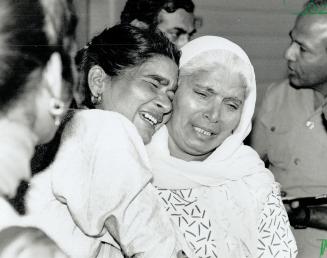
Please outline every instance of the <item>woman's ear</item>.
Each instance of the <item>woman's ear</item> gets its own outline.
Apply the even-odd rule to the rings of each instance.
[[[88,73],[88,82],[89,88],[93,96],[98,97],[96,96],[102,95],[105,90],[105,80],[107,76],[107,75],[103,69],[99,66],[97,65],[95,65],[91,67]]]
[[[61,99],[61,95],[63,90],[62,75],[62,62],[59,53],[53,53],[50,58],[44,70],[43,71],[43,77],[47,84],[48,90],[50,91],[50,95],[55,98],[57,99]]]

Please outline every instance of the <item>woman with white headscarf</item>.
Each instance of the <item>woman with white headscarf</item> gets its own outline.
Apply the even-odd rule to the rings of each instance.
[[[295,257],[297,253],[296,243],[291,232],[287,216],[280,197],[279,188],[270,171],[266,169],[256,152],[248,146],[243,145],[243,141],[250,132],[256,97],[256,87],[254,70],[249,59],[244,51],[231,41],[219,37],[205,36],[192,41],[182,48],[179,85],[174,98],[172,117],[166,127],[161,128],[147,147],[153,169],[154,183],[168,213],[174,221],[180,233],[191,247],[197,257]]]

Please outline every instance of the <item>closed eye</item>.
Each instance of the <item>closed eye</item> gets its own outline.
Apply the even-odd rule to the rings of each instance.
[[[301,53],[302,52],[306,52],[307,50],[302,46],[300,46]]]
[[[159,89],[159,82],[158,82],[154,80],[146,80],[146,82],[150,85],[152,86],[150,87],[153,87],[157,89],[158,87]]]
[[[241,104],[240,103],[230,102],[225,102],[225,103],[227,106],[228,110],[232,111],[236,111],[240,109],[239,108],[241,107]]]
[[[239,109],[239,106],[237,105],[231,104],[227,104],[229,109],[233,111],[234,111]]]
[[[194,92],[195,93],[201,97],[207,97],[207,93],[205,92],[204,92],[197,90],[193,90]]]

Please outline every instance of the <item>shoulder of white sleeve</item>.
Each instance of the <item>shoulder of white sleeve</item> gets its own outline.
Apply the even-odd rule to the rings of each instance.
[[[259,172],[252,176],[247,177],[243,180],[247,183],[248,188],[252,193],[254,195],[257,202],[257,208],[259,213],[263,208],[270,194],[274,191],[278,191],[278,184],[275,180],[273,175],[270,170],[269,170],[264,167],[262,167],[262,168]]]
[[[116,157],[120,157],[119,161],[127,161],[132,159],[139,164],[144,167],[145,179],[151,176],[149,170],[150,166],[146,151],[141,137],[132,123],[121,115],[115,112],[96,110],[84,110],[76,113],[72,119],[66,125],[62,137],[59,149],[55,159],[51,166],[52,180],[52,187],[55,193],[65,192],[69,190],[71,182],[76,182],[77,176],[81,182],[83,177],[88,178],[90,176],[84,176],[95,169],[99,169],[98,161],[105,162],[109,165],[111,160]],[[63,188],[68,188],[65,190],[60,190]],[[116,158],[115,163],[119,162]]]

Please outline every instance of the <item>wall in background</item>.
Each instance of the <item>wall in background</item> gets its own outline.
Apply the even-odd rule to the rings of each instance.
[[[240,1],[236,0],[193,0],[196,5],[196,13],[203,18],[203,26],[195,36],[207,35],[210,34],[225,37],[239,44],[248,54],[254,66],[256,74],[258,94],[258,104],[260,103],[262,95],[266,87],[273,82],[283,79],[286,74],[286,64],[283,57],[285,50],[290,42],[288,34],[293,27],[297,12],[301,9],[304,2],[303,0],[244,0]]]
[[[258,90],[258,104],[267,85],[275,81],[280,80],[285,77],[286,68],[283,56],[284,52],[290,41],[288,35],[289,32],[293,26],[296,16],[296,12],[302,8],[304,0],[199,0],[193,0],[196,6],[196,14],[203,17],[203,25],[195,36],[210,35],[216,35],[228,38],[235,42],[245,49],[249,56],[254,66],[257,78]],[[79,39],[78,46],[83,46],[87,40],[107,26],[112,26],[119,22],[119,17],[126,0],[75,0],[76,3],[82,15],[81,23],[78,31]]]

